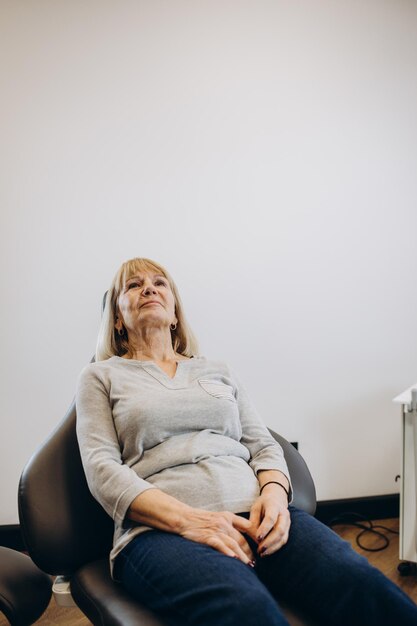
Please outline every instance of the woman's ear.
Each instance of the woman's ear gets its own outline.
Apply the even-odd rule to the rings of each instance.
[[[116,330],[119,331],[123,328],[123,323],[120,317],[118,316],[116,316],[116,320],[115,325],[114,324]]]

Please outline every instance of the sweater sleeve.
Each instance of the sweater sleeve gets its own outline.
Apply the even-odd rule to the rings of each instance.
[[[236,388],[236,397],[238,405],[242,431],[241,443],[249,450],[251,456],[249,463],[256,476],[260,470],[276,470],[280,471],[287,477],[290,487],[290,503],[293,499],[293,492],[290,475],[281,445],[273,438],[252,402],[245,388],[240,379],[233,370],[229,368],[232,380]]]
[[[110,404],[108,389],[94,365],[88,365],[82,371],[77,381],[76,398],[76,409],[77,413],[76,430],[84,470],[89,488],[92,494],[110,516],[119,524],[123,522],[130,505],[139,494],[154,486],[137,475],[134,470],[123,462]]]

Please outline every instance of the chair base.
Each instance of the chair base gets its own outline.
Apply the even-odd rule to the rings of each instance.
[[[77,606],[73,599],[71,594],[70,583],[70,579],[66,577],[62,576],[56,576],[52,589],[53,594],[55,601],[58,606],[67,607],[75,607]]]

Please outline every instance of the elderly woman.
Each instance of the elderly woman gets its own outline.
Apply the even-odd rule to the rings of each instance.
[[[82,370],[77,387],[77,432],[84,469],[91,492],[115,522],[114,544],[110,556],[111,573],[139,602],[157,613],[169,624],[263,626],[288,624],[278,604],[281,600],[294,604],[321,624],[383,626],[417,624],[417,607],[405,594],[357,554],[332,531],[307,514],[293,507],[291,481],[281,448],[270,435],[235,373],[225,363],[198,356],[197,344],[185,318],[178,291],[169,273],[159,264],[148,259],[133,259],[121,265],[108,292],[97,346],[96,361]]]

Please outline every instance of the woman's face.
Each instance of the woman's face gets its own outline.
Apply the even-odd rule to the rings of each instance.
[[[155,328],[167,327],[177,321],[175,314],[175,299],[168,280],[161,274],[151,271],[140,271],[127,280],[118,298],[118,314],[115,326],[118,330],[123,323],[128,332],[137,330],[144,327]]]

